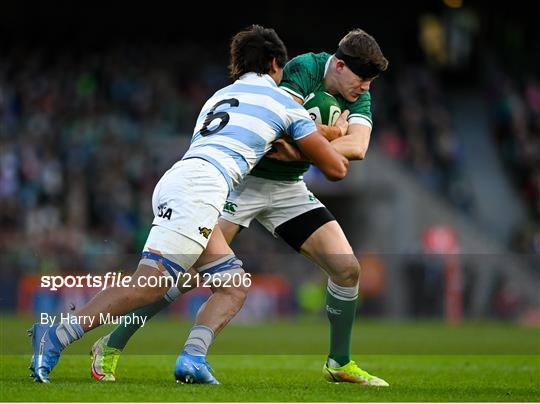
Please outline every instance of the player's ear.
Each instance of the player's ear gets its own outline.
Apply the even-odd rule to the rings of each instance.
[[[280,68],[280,67],[278,63],[277,58],[273,58],[271,62],[270,69],[270,75],[272,75],[278,72]]]
[[[279,85],[282,79],[283,75],[283,69],[279,64],[276,58],[273,58],[270,67],[269,74],[273,79],[277,85]]]
[[[344,67],[346,66],[344,61],[336,58],[336,63],[335,67],[336,71],[340,72],[343,71]]]

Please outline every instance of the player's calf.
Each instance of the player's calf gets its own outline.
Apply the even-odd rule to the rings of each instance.
[[[246,298],[248,285],[226,287],[222,282],[219,287],[214,288],[214,293],[202,307],[197,314],[196,325],[191,329],[183,349],[177,359],[174,372],[176,380],[183,383],[193,383],[214,384],[218,383],[213,376],[206,359],[206,354],[216,335],[241,308]],[[225,275],[243,275],[242,262],[233,255],[230,255],[201,268],[200,274],[207,274],[218,279],[229,278]]]

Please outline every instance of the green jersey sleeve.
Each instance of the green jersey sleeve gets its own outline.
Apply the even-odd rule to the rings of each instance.
[[[289,61],[284,68],[283,77],[280,87],[289,93],[303,100],[311,93],[319,89],[323,84],[325,63],[330,54],[321,54],[307,53],[297,56]]]
[[[349,103],[342,99],[342,110],[347,109],[351,112],[350,113],[348,119],[349,124],[360,124],[372,127],[371,101],[371,97],[369,92],[365,92],[353,103]]]

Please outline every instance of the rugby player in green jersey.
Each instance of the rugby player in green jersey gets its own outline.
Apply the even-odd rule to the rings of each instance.
[[[328,358],[322,372],[329,381],[355,383],[374,386],[388,386],[387,382],[360,369],[351,358],[351,336],[357,305],[360,266],[342,229],[329,210],[312,195],[302,178],[310,165],[295,146],[282,140],[275,143],[276,151],[267,155],[228,197],[219,225],[229,244],[242,228],[247,228],[254,218],[274,235],[280,237],[294,249],[311,259],[328,274],[326,309],[330,324],[330,345]],[[371,101],[369,90],[374,78],[387,69],[388,63],[375,39],[361,29],[354,29],[342,38],[335,54],[323,53],[306,53],[293,58],[285,67],[281,87],[302,105],[310,93],[325,91],[335,96],[344,112],[335,126],[321,126],[336,151],[350,160],[362,160],[367,152],[372,128]],[[248,287],[213,288],[213,294],[199,312],[195,323],[204,318],[207,325],[213,319],[215,326],[204,335],[197,329],[190,332],[184,350],[194,349],[205,356],[209,346],[217,334],[240,309],[247,295]],[[93,375],[100,380],[115,380],[114,374],[119,355],[133,333],[138,329],[138,325],[120,326],[112,333],[97,341],[93,349]],[[162,302],[140,309],[136,314],[151,317],[172,301],[181,291],[171,290]],[[211,240],[199,264],[204,267],[204,256],[223,255],[229,253],[216,251]]]

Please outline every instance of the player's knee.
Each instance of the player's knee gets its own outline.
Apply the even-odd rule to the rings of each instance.
[[[155,288],[147,287],[143,287],[133,284],[132,284],[127,287],[117,288],[116,292],[119,306],[125,306],[136,307],[136,308],[145,306],[159,300],[159,293],[155,292]]]
[[[228,296],[228,298],[238,305],[243,305],[248,295],[249,287],[243,285],[238,286],[226,287],[222,286],[215,289],[215,292],[220,291],[218,292],[223,293]]]
[[[344,272],[344,275],[347,280],[351,283],[358,283],[359,278],[360,274],[360,266],[357,261],[356,265],[351,265],[347,266]]]
[[[357,283],[359,282],[361,267],[358,261],[356,261],[356,264],[351,267],[350,272],[351,281],[352,280],[354,280],[356,284]]]
[[[133,288],[133,295],[137,300],[145,305],[151,304],[161,299],[164,293],[163,288],[159,287],[153,287],[149,286],[141,287],[138,286]]]
[[[150,275],[148,276],[141,276],[134,278],[129,288],[126,288],[129,297],[145,305],[153,303],[162,298],[168,287],[162,285],[162,283],[152,279],[164,278],[159,275]]]
[[[243,304],[247,296],[249,288],[250,282],[246,282],[249,277],[242,267],[243,263],[233,254],[201,267],[199,271],[200,276],[204,278],[208,277],[212,277],[213,293],[219,292],[225,295],[237,304]]]
[[[139,268],[131,285],[133,295],[146,304],[151,304],[167,296],[167,292],[173,290],[177,290],[176,285],[179,274],[184,272],[183,268],[178,264],[158,254],[145,251],[139,264]],[[168,301],[173,301],[175,297]]]
[[[360,265],[356,257],[352,256],[341,261],[341,265],[339,265],[334,276],[334,278],[338,279],[343,282],[350,284],[357,284],[360,276]]]

